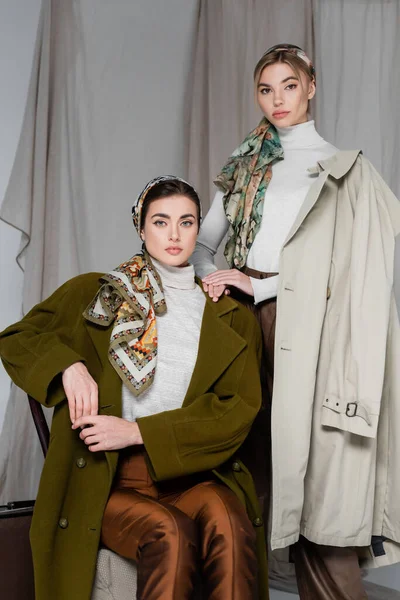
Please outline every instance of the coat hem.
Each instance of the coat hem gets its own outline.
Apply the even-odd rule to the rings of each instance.
[[[288,536],[281,538],[271,538],[271,547],[272,551],[285,548],[297,542],[299,539],[300,532],[298,531]]]
[[[323,534],[312,529],[302,525],[300,530],[301,534],[311,542],[318,544],[339,547],[357,546],[368,547],[371,543],[371,534],[366,533],[343,537],[326,534]]]

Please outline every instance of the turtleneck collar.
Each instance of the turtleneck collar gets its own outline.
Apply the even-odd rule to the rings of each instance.
[[[159,274],[164,288],[167,287],[185,290],[193,289],[196,287],[194,266],[190,264],[184,267],[177,267],[164,264],[153,258],[151,259],[156,269]]]
[[[325,143],[325,140],[316,132],[314,120],[312,120],[296,125],[283,128],[277,127],[276,128],[278,132],[281,144],[284,150],[292,150],[317,146]]]

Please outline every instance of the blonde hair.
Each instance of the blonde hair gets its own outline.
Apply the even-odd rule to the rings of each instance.
[[[289,65],[295,73],[301,83],[300,71],[302,72],[308,77],[310,81],[315,82],[315,78],[313,68],[307,64],[304,60],[292,52],[285,50],[277,50],[275,51],[267,52],[261,57],[256,66],[254,72],[254,77],[255,91],[257,91],[257,87],[260,81],[261,74],[266,67],[278,63],[285,63]]]

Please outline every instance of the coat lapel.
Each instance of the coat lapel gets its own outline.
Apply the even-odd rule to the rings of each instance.
[[[237,310],[237,303],[225,295],[215,304],[206,294],[206,303],[203,316],[199,342],[198,356],[183,406],[189,404],[198,396],[208,391],[216,381],[239,354],[246,346],[245,340],[231,328],[232,311]]]
[[[322,189],[328,177],[329,171],[323,171],[312,185],[304,201],[284,243],[285,247],[297,232],[304,220],[312,209],[318,199]]]

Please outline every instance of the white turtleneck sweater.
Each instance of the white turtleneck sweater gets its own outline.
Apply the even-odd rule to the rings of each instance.
[[[189,385],[197,357],[201,325],[205,304],[205,295],[195,281],[194,267],[190,265],[186,267],[170,267],[153,259],[153,263],[159,274],[162,281],[167,309],[165,313],[156,317],[158,342],[158,350],[156,370],[153,383],[148,389],[138,396],[134,396],[126,386],[122,385],[122,414],[124,419],[134,422],[138,418],[181,407]]]
[[[247,257],[247,266],[264,272],[279,272],[279,255],[285,240],[304,200],[316,176],[309,173],[308,169],[315,166],[319,160],[327,159],[336,153],[337,149],[322,138],[315,129],[313,120],[286,128],[277,128],[284,153],[284,160],[276,160],[272,166],[272,178],[265,195],[261,226]],[[214,256],[229,227],[222,201],[223,193],[218,190],[201,228],[195,252],[191,258],[197,273],[201,278],[216,270]],[[278,276],[261,280],[250,277],[254,293],[255,304],[277,296]]]

